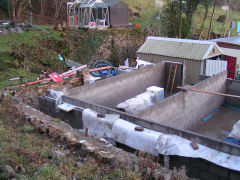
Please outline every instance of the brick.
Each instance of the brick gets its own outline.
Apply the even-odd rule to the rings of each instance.
[[[205,171],[202,171],[200,176],[201,180],[220,180],[219,176],[216,175]]]
[[[218,166],[214,165],[210,165],[209,170],[209,172],[211,172],[219,176],[224,177],[228,177],[228,169]]]
[[[230,178],[228,179],[233,180],[240,180],[240,172],[233,172],[233,170],[230,174]]]

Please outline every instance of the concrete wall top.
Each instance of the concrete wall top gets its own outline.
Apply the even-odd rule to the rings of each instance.
[[[118,104],[141,93],[145,92],[147,87],[153,86],[157,86],[164,87],[165,79],[165,62],[156,65],[131,72],[105,79],[105,80],[98,81],[92,84],[89,84],[68,90],[66,96],[77,99],[109,107],[114,107]]]
[[[139,114],[138,116],[148,119],[153,122],[180,129],[190,129],[198,125],[202,120],[204,118],[213,112],[219,107],[223,105],[224,101],[224,97],[214,95],[199,93],[191,91],[182,91],[164,100],[158,104]],[[202,81],[197,84],[193,86],[186,86],[195,89],[209,91],[214,92],[225,93],[226,79],[227,73],[223,72],[215,76]]]

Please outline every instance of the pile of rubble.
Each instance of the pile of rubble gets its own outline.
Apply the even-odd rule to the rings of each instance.
[[[9,20],[1,20],[0,23],[0,35],[6,35],[10,33],[23,33],[23,31],[34,30],[39,30],[43,32],[47,33],[49,32],[43,29],[33,25],[34,24],[29,23],[25,23],[13,22]]]

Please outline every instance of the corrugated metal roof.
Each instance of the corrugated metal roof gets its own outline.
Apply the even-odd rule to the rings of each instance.
[[[200,60],[204,60],[216,44],[216,42],[206,41],[195,40],[183,39],[170,38],[154,37],[150,37],[152,36],[148,37],[146,41],[141,47],[138,51],[138,53],[152,54],[164,56],[180,58],[187,59]]]
[[[96,8],[101,8],[111,6],[117,2],[119,1],[117,0],[101,0],[103,1],[97,0],[90,0],[86,1],[86,0],[85,1],[83,0],[83,1],[80,7],[83,8],[87,7]]]
[[[221,42],[233,44],[238,45],[240,45],[240,36],[235,36],[233,37],[229,37],[225,38],[213,39],[209,41],[217,42]]]

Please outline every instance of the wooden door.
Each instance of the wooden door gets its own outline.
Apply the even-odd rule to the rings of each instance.
[[[236,64],[237,58],[235,57],[227,56],[222,57],[225,58],[223,59],[229,63],[227,63],[228,65],[227,69],[228,71],[227,78],[235,79],[233,78],[235,78]]]

